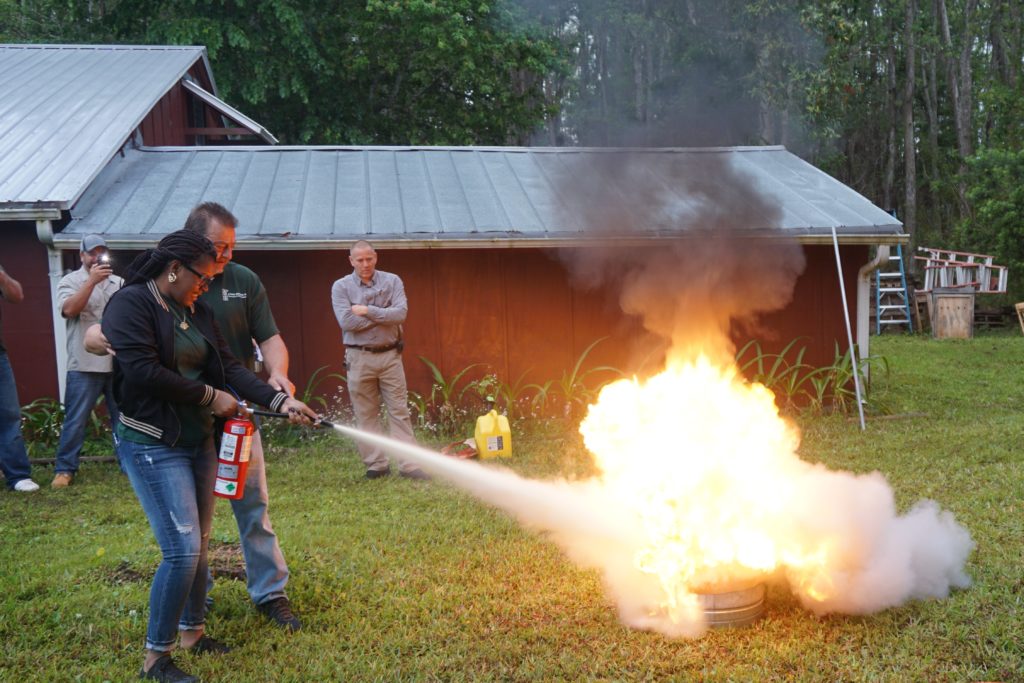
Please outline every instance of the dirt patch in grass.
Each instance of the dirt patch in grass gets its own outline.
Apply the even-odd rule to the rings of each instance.
[[[245,581],[246,575],[244,557],[239,543],[219,543],[211,542],[208,549],[208,561],[211,572],[214,578],[226,577],[227,578]]]
[[[155,570],[141,570],[131,565],[129,562],[122,560],[118,565],[112,568],[106,568],[101,571],[102,577],[105,582],[115,585],[123,585],[129,583],[148,581],[151,580]]]
[[[246,575],[244,559],[239,543],[211,543],[208,550],[208,558],[210,570],[215,578],[223,577],[245,581]],[[125,560],[121,560],[116,566],[100,569],[100,578],[106,583],[113,585],[122,585],[130,583],[151,581],[156,569],[156,565],[146,568],[139,568]]]

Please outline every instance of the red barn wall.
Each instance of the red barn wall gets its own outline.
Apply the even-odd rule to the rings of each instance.
[[[25,300],[19,305],[0,300],[2,310],[1,334],[15,375],[20,403],[24,405],[38,398],[57,396],[58,390],[47,254],[46,248],[37,238],[34,222],[20,222],[0,223],[0,262],[6,271],[22,285]]]
[[[644,350],[637,348],[644,336],[639,320],[622,315],[611,291],[574,289],[563,266],[546,251],[534,249],[463,249],[455,250],[381,250],[379,268],[402,276],[411,308],[405,328],[405,363],[410,389],[423,394],[430,392],[431,372],[419,357],[427,357],[449,377],[472,363],[482,364],[470,376],[493,370],[504,381],[541,382],[558,379],[596,338],[608,337],[589,354],[586,366],[609,364],[627,371]],[[351,271],[345,251],[293,252],[238,251],[235,259],[258,271],[266,284],[275,316],[292,354],[291,376],[301,390],[315,371],[343,373],[341,336],[331,308],[330,291],[333,281]],[[807,266],[796,286],[794,300],[786,309],[765,317],[759,337],[765,350],[779,350],[795,338],[803,336],[807,351],[804,361],[819,366],[832,364],[836,341],[845,350],[846,333],[832,247],[806,246]],[[868,259],[868,247],[854,246],[841,248],[851,316],[856,316],[856,272]],[[334,393],[334,383],[326,382],[316,392],[327,397]],[[738,346],[747,340],[736,338]]]
[[[456,250],[381,250],[379,268],[402,276],[411,308],[407,322],[405,362],[410,389],[425,394],[430,392],[431,374],[419,356],[432,360],[448,377],[473,363],[483,364],[471,374],[494,371],[505,381],[543,382],[558,379],[594,340],[607,336],[588,356],[587,366],[610,365],[626,370],[634,369],[631,363],[642,356],[644,333],[638,320],[621,314],[612,291],[573,289],[563,265],[546,251],[531,249],[464,249]],[[291,352],[291,376],[301,390],[315,371],[343,373],[341,336],[331,308],[330,291],[333,281],[351,271],[345,251],[270,252],[236,251],[236,260],[256,270],[265,282],[277,322]],[[46,252],[36,237],[33,223],[3,224],[0,262],[25,288],[26,301],[21,305],[3,304],[3,336],[15,370],[21,403],[58,394]],[[808,350],[803,361],[818,366],[832,364],[836,341],[845,350],[846,333],[832,247],[806,247],[807,265],[796,286],[794,300],[786,309],[765,317],[758,336],[765,351],[779,350],[796,337],[803,337]],[[868,259],[868,247],[848,246],[841,249],[851,316],[856,314],[856,272]],[[329,381],[319,386],[316,393],[331,398],[337,384]],[[131,255],[117,251],[121,271]],[[77,265],[73,258],[65,258],[68,269]],[[747,339],[735,337],[738,347]]]

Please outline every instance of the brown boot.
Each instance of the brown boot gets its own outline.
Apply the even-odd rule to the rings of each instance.
[[[57,473],[54,478],[51,484],[51,488],[56,489],[66,488],[66,487],[70,486],[73,480],[73,475],[70,473]]]

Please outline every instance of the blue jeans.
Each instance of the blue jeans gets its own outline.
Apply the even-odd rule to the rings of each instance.
[[[256,430],[251,447],[250,458],[243,495],[241,499],[230,501],[238,527],[240,540],[245,562],[248,591],[253,602],[258,605],[285,596],[285,589],[289,576],[289,571],[268,514],[268,495],[263,448],[260,432]],[[212,576],[209,583],[212,587]]]
[[[203,630],[205,619],[206,578],[208,571],[207,550],[214,505],[213,491],[216,468],[216,459],[212,439],[197,447],[169,447],[163,444],[145,445],[122,439],[119,450],[127,475],[148,519],[162,553],[162,559],[154,577],[150,592],[149,615],[145,645],[147,649],[164,652],[172,650],[179,630]]]
[[[66,380],[65,401],[65,415],[55,463],[55,473],[76,473],[79,467],[79,458],[83,443],[88,420],[99,396],[103,395],[109,412],[112,430],[117,425],[118,412],[112,389],[112,373],[68,371]],[[114,440],[114,448],[117,453],[117,437],[115,433]]]
[[[268,495],[263,448],[260,432],[256,431],[253,439],[243,498],[230,501],[237,524],[246,567],[248,591],[254,603],[258,605],[284,596],[289,574],[277,537],[271,525],[268,512]]]
[[[0,349],[0,465],[6,480],[7,487],[12,489],[17,482],[30,478],[30,465],[21,432],[21,418],[20,407],[14,375],[6,352]]]

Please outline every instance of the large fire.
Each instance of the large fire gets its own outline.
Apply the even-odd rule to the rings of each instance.
[[[734,366],[719,367],[703,354],[691,359],[671,361],[663,372],[646,380],[622,379],[605,387],[580,427],[587,448],[593,453],[609,495],[638,519],[643,533],[632,561],[637,570],[654,576],[664,591],[663,609],[670,622],[700,621],[696,593],[720,591],[782,569],[803,603],[816,611],[871,611],[845,607],[850,598],[840,593],[854,588],[860,574],[870,569],[889,529],[871,520],[895,516],[891,492],[878,473],[859,477],[803,462],[796,454],[800,437],[795,427],[779,415],[771,390],[744,380]]]
[[[544,532],[582,566],[599,568],[626,624],[676,637],[697,637],[708,627],[701,594],[745,595],[769,574],[782,573],[804,606],[817,613],[871,613],[916,598],[946,596],[951,587],[970,585],[963,567],[973,545],[968,532],[934,502],[925,501],[898,515],[892,490],[881,473],[853,474],[802,461],[797,455],[799,432],[779,416],[770,390],[744,381],[735,368],[698,354],[687,360],[670,361],[665,371],[646,380],[619,380],[604,388],[580,428],[601,472],[597,477],[576,481],[532,481],[500,468],[446,457],[415,446],[335,424],[338,430],[418,465],[516,516],[524,525]]]

